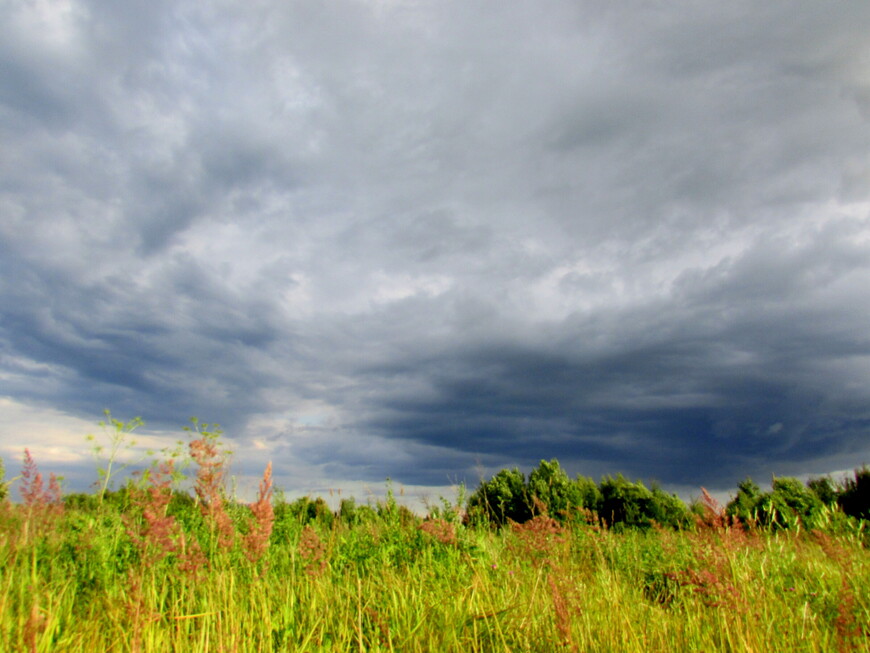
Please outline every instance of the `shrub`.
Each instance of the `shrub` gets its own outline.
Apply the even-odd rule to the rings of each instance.
[[[640,480],[632,484],[620,474],[615,477],[607,477],[603,479],[599,489],[602,495],[600,516],[612,526],[641,528],[645,529],[655,524],[678,528],[688,524],[688,510],[684,503],[675,495],[670,495],[654,484],[648,489]]]

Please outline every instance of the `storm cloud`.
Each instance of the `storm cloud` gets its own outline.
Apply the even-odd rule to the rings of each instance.
[[[227,3],[47,0],[4,3],[0,15],[0,397],[78,419],[97,419],[105,407],[168,430],[196,415],[222,424],[251,470],[271,457],[286,484],[301,490],[323,483],[395,481],[433,487],[556,456],[572,473],[656,478],[666,486],[728,488],[747,475],[822,474],[870,461],[870,5],[861,2],[675,3],[514,2],[357,0]],[[39,433],[16,434],[13,422],[1,437],[5,456],[39,440]]]

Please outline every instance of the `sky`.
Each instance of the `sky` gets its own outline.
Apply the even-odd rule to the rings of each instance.
[[[28,446],[43,471],[64,474],[68,489],[85,489],[97,476],[86,434],[108,437],[96,424],[107,408],[119,419],[144,418],[138,448],[161,448],[182,437],[191,416],[221,425],[235,454],[232,471],[249,486],[271,459],[278,484],[290,493],[377,492],[387,477],[417,498],[515,466],[527,472],[542,459],[557,458],[568,473],[594,477],[620,473],[680,492],[733,489],[745,476],[822,475],[870,464],[870,3],[862,1],[596,2],[585,0],[253,0],[243,3],[214,0],[0,0],[0,451],[11,476]]]

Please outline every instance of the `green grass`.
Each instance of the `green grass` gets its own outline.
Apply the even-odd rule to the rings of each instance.
[[[297,518],[285,515],[273,523],[272,535],[258,560],[245,555],[242,537],[252,523],[247,507],[228,508],[235,532],[233,545],[216,546],[219,535],[194,504],[174,508],[187,548],[196,539],[203,552],[197,569],[185,568],[184,549],[169,553],[135,545],[136,533],[143,533],[145,498],[124,513],[111,506],[58,510],[50,503],[2,506],[0,517],[0,650],[7,651],[758,651],[870,651],[870,555],[858,535],[712,529],[628,531],[618,533],[581,524],[563,529],[545,520],[500,532],[456,524],[440,538],[421,529],[419,522],[385,504],[365,523],[349,526],[338,520],[304,527]]]

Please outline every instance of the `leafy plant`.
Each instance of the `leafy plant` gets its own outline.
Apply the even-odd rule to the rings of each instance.
[[[97,471],[99,480],[98,503],[102,504],[105,495],[114,477],[129,467],[144,459],[144,455],[137,461],[122,462],[121,457],[124,452],[132,450],[138,442],[130,437],[134,430],[144,425],[143,419],[136,417],[125,423],[112,417],[109,409],[104,410],[105,419],[97,423],[103,430],[104,438],[108,441],[106,445],[100,443],[95,435],[89,433],[85,439],[92,443],[92,452],[98,463]],[[151,451],[145,455],[152,455]]]

